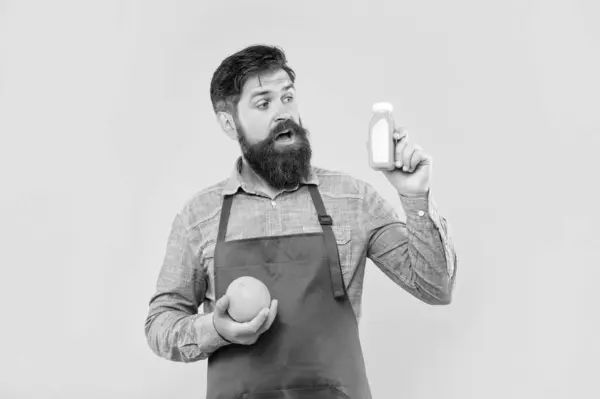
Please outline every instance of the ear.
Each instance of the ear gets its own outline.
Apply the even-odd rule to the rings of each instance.
[[[217,120],[220,126],[223,131],[229,138],[233,140],[237,140],[237,132],[235,124],[232,115],[223,111],[217,112]]]

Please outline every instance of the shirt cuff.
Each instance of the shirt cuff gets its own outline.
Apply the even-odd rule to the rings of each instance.
[[[425,194],[413,196],[407,196],[399,194],[400,199],[406,215],[412,221],[419,223],[426,223],[430,221],[439,229],[441,224],[439,218],[436,208],[431,196],[431,191],[429,190]]]

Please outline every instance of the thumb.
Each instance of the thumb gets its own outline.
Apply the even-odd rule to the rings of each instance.
[[[224,315],[226,312],[230,303],[229,298],[225,293],[216,303],[215,307],[215,311],[220,315]]]
[[[409,133],[408,129],[400,126],[396,125],[394,129],[394,138],[398,141],[402,139],[408,139],[409,135]]]

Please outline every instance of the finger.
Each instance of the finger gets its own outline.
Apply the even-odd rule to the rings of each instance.
[[[395,155],[395,164],[396,168],[401,168],[403,164],[401,155],[406,141],[408,140],[408,130],[404,128],[400,127],[395,127],[393,136],[396,141]]]
[[[399,140],[403,139],[404,138],[408,138],[408,130],[404,128],[400,127],[396,127],[394,130],[394,139]]]
[[[403,166],[402,167],[404,171],[409,171],[411,162],[411,159],[414,153],[415,149],[415,145],[412,143],[407,143],[403,150],[402,157],[402,162]]]
[[[407,139],[403,138],[396,144],[395,153],[395,164],[396,168],[401,168],[403,165],[403,155],[405,148],[407,144]]]
[[[254,319],[246,323],[242,323],[244,329],[247,333],[252,334],[257,333],[260,329],[267,319],[269,315],[269,309],[264,308]]]
[[[273,301],[272,299],[271,305],[269,311],[269,315],[267,319],[260,329],[259,332],[261,334],[269,329],[274,321],[275,317],[276,317],[277,311],[278,301],[274,299]]]
[[[229,298],[225,293],[217,302],[215,305],[215,312],[220,315],[224,315],[226,313],[230,303]]]
[[[412,158],[411,156],[410,169],[411,172],[415,170],[422,162],[427,160],[427,157],[420,147],[416,146]]]

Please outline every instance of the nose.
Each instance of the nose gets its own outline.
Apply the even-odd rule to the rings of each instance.
[[[287,120],[292,119],[292,115],[289,112],[285,111],[287,112],[283,112],[276,116],[275,121],[276,124]]]
[[[274,127],[286,122],[286,121],[293,120],[293,119],[292,115],[286,112],[278,115],[276,117],[273,124]]]

